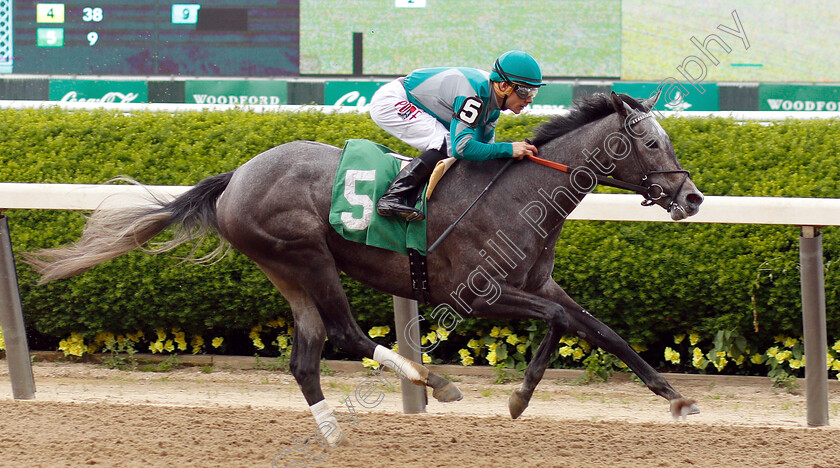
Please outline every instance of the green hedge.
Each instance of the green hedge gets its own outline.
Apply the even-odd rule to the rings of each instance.
[[[645,223],[569,222],[558,244],[554,277],[573,297],[632,343],[647,347],[655,363],[674,336],[691,330],[709,339],[721,330],[733,330],[747,340],[754,349],[767,349],[777,335],[801,336],[797,227]],[[100,183],[119,175],[128,175],[150,185],[190,185],[210,175],[232,170],[258,153],[283,142],[308,139],[341,146],[347,138],[368,138],[410,155],[416,152],[382,131],[363,114],[200,112],[174,114],[141,112],[124,115],[113,111],[0,110],[4,132],[0,132],[0,182]],[[254,327],[290,314],[287,304],[249,260],[235,253],[211,267],[180,263],[176,254],[161,256],[132,253],[71,279],[36,287],[34,274],[26,265],[18,265],[23,305],[34,343],[53,346],[74,331],[89,335],[99,332],[128,333],[176,328],[190,334],[227,337],[227,352],[251,354],[254,350],[246,336]],[[783,121],[768,125],[715,118],[662,120],[685,167],[691,171],[694,182],[707,195],[815,197],[840,197],[840,132],[836,121]],[[57,245],[77,239],[84,218],[71,211],[8,211],[15,249],[21,251]],[[346,279],[349,300],[363,328],[393,323],[390,298]],[[832,338],[840,325],[840,284],[835,263],[840,247],[836,228],[824,229],[828,326]],[[506,325],[521,335],[539,335],[540,325],[468,320],[434,353],[435,359],[453,360],[468,339],[484,334],[494,325]],[[503,117],[496,133],[500,141],[526,138],[543,117]],[[270,347],[260,352],[271,356]]]

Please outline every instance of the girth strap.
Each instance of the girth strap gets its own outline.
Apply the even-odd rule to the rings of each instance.
[[[414,249],[407,249],[409,258],[411,281],[414,298],[422,304],[431,304],[431,295],[429,287],[428,274],[428,270],[426,256]]]

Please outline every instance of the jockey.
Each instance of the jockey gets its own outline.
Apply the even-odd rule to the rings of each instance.
[[[495,143],[495,126],[502,110],[511,110],[517,115],[533,100],[543,83],[540,67],[532,56],[523,51],[512,50],[503,54],[497,59],[491,72],[466,67],[447,67],[418,69],[379,88],[372,98],[370,105],[370,114],[375,123],[392,135],[422,152],[400,171],[375,207],[381,216],[399,215],[411,221],[424,219],[423,213],[406,204],[406,198],[413,196],[429,177],[437,162],[450,155],[456,158],[478,161],[500,158],[520,158],[537,154],[537,148],[526,141]]]

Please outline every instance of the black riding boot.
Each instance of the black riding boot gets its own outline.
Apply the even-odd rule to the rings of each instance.
[[[418,156],[399,172],[386,191],[376,204],[376,209],[378,214],[385,217],[398,215],[409,221],[422,220],[426,217],[422,212],[406,204],[406,199],[411,198],[427,179],[431,174],[435,164],[430,165]]]

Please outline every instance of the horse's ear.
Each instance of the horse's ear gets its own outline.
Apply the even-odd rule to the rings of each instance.
[[[653,109],[660,96],[662,90],[658,87],[656,94],[649,98],[645,100],[641,101],[641,103],[649,113]]]
[[[610,96],[612,104],[616,111],[620,116],[625,117],[628,115],[628,109],[626,105],[619,95],[612,91]]]

